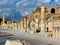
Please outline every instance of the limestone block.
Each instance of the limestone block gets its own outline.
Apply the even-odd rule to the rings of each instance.
[[[18,40],[7,40],[5,44],[6,45],[24,45]]]
[[[29,42],[24,40],[25,41],[13,40],[7,40],[5,44],[6,45],[30,45],[30,43]]]

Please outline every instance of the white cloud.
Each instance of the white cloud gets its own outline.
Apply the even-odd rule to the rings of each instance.
[[[28,5],[28,4],[27,0],[22,0],[24,1],[19,1],[16,3],[16,7],[24,6]]]
[[[4,12],[3,12],[2,16],[9,16],[11,14]]]
[[[25,1],[20,1],[16,3],[16,7],[19,8],[27,7],[32,5],[36,5],[36,1],[32,0],[31,1],[29,0],[23,0]]]
[[[37,3],[36,4],[37,6],[41,6],[43,4]]]
[[[24,17],[24,14],[29,15],[31,15],[32,11],[36,8],[26,8],[24,9],[20,10],[22,9],[19,10]]]
[[[0,13],[1,15],[0,16],[10,16],[10,12],[13,10],[10,8],[3,8],[5,9],[0,9]]]
[[[60,7],[60,0],[56,0],[54,1],[57,7],[58,4]]]
[[[1,10],[0,10],[1,13],[3,11]]]
[[[59,0],[55,0],[55,2],[59,2]]]
[[[45,4],[42,3],[50,3],[52,1],[50,0],[38,0],[36,4],[37,6],[41,6]]]
[[[28,15],[28,12],[26,10],[25,14]]]
[[[5,8],[0,10],[4,11],[8,11],[12,9],[13,8]]]
[[[49,3],[51,1],[49,0],[41,0],[45,3]]]
[[[17,2],[16,6],[18,7],[21,6],[25,6],[29,4],[26,2]]]
[[[1,2],[0,0],[0,5],[8,3],[8,0],[2,0]]]
[[[49,0],[38,0],[37,3],[40,2],[45,3],[49,3],[51,1]]]

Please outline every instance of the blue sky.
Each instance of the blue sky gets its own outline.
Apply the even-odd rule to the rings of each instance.
[[[2,17],[4,15],[7,17],[11,18],[13,20],[17,20],[21,19],[21,18],[24,14],[22,13],[27,13],[27,15],[31,15],[32,11],[38,6],[60,6],[60,0],[0,0],[0,17]]]

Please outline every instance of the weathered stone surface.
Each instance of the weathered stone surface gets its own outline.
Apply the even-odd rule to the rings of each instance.
[[[24,45],[18,40],[7,40],[5,44],[6,45]]]
[[[23,41],[15,40],[7,40],[5,44],[6,45],[29,45],[31,44],[27,41]]]

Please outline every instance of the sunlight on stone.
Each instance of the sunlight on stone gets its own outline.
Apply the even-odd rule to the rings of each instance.
[[[6,45],[29,45],[31,44],[27,41],[23,41],[15,40],[7,40],[5,44]]]
[[[18,40],[7,40],[5,44],[6,45],[24,45]]]

